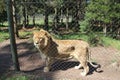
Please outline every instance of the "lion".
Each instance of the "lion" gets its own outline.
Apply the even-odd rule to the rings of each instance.
[[[39,51],[42,58],[43,59],[47,60],[46,61],[46,66],[44,68],[44,72],[46,72],[50,71],[51,67],[51,66],[56,60],[61,59],[61,60],[64,59],[69,59],[73,58],[78,59],[76,60],[80,62],[81,63],[77,66],[75,66],[75,69],[81,69],[79,68],[83,67],[83,72],[81,72],[82,77],[83,76],[86,76],[89,72],[88,59],[89,61],[88,57],[89,59],[89,44],[86,42],[82,40],[64,40],[54,39],[46,30],[42,29],[38,32],[34,32],[33,35],[33,41],[35,46]],[[94,65],[90,62],[91,65],[95,67],[98,67]]]

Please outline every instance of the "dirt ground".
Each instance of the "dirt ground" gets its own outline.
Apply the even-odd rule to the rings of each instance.
[[[59,61],[53,64],[52,67],[51,72],[45,73],[43,71],[44,63],[45,62],[41,60],[39,53],[34,47],[32,40],[26,39],[20,39],[16,41],[17,43],[17,48],[19,60],[21,72],[17,72],[13,71],[13,65],[11,53],[10,48],[10,42],[9,40],[3,41],[5,42],[0,43],[0,77],[3,77],[1,76],[6,75],[6,77],[9,77],[17,75],[25,75],[30,76],[31,80],[120,80],[120,51],[117,50],[111,47],[100,47],[102,46],[96,47],[91,47],[91,53],[92,61],[96,63],[101,65],[101,68],[97,69],[96,69],[89,65],[90,67],[90,72],[88,76],[84,77],[81,76],[80,73],[82,70],[83,69],[78,70],[74,69],[74,66],[78,65],[79,63],[73,60],[67,61]],[[96,70],[99,70],[97,73]]]

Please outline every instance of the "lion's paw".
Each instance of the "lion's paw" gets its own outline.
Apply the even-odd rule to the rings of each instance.
[[[81,65],[76,66],[73,68],[77,69],[80,69],[81,67]]]
[[[88,74],[84,72],[81,72],[82,77],[83,76],[86,76]]]
[[[73,67],[76,69],[79,69],[79,67],[77,66]]]
[[[49,68],[48,67],[44,67],[44,72],[49,72]]]

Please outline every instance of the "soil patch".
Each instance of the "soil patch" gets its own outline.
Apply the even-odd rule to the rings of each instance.
[[[16,40],[17,44],[17,48],[19,60],[21,72],[15,72],[14,73],[13,68],[14,70],[13,65],[11,53],[10,46],[10,42],[9,40],[3,41],[5,42],[0,43],[0,77],[2,77],[2,75],[6,75],[8,77],[16,75],[27,75],[31,77],[31,80],[45,79],[46,80],[119,80],[120,78],[119,73],[120,75],[120,51],[111,47],[91,47],[91,52],[92,62],[94,62],[101,65],[100,72],[96,72],[97,69],[95,69],[89,65],[90,67],[90,72],[88,76],[84,77],[81,76],[80,73],[82,70],[83,69],[77,70],[76,69],[75,71],[74,66],[79,64],[79,63],[73,60],[67,61],[59,61],[55,63],[52,65],[53,67],[51,71],[52,72],[45,73],[43,72],[44,62],[45,61],[42,61],[38,51],[35,48],[31,40],[29,39],[18,39],[20,40]]]

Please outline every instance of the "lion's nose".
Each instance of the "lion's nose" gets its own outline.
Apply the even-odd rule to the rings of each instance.
[[[34,42],[37,44],[38,44],[38,41]]]

